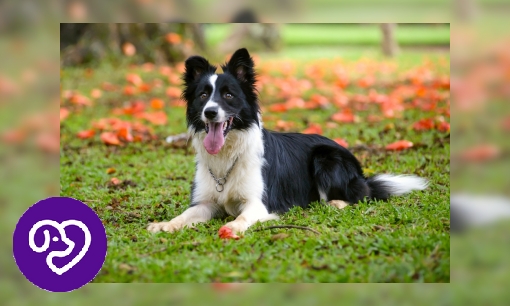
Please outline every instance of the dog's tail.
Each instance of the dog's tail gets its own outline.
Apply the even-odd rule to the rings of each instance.
[[[370,189],[370,196],[372,199],[383,200],[389,199],[388,198],[393,195],[402,195],[410,192],[414,190],[422,190],[428,187],[428,181],[425,179],[417,176],[411,175],[399,175],[383,174],[379,174],[374,176],[367,179],[367,183]]]

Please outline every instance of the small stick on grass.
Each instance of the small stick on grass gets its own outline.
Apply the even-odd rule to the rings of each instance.
[[[320,235],[320,232],[317,231],[311,228],[303,226],[289,225],[277,225],[275,226],[270,226],[253,230],[254,231],[260,231],[269,229],[282,228],[292,228],[306,230],[311,231],[315,233]]]

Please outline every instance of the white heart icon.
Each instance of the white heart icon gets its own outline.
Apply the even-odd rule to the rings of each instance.
[[[46,262],[49,268],[56,274],[61,275],[76,265],[82,259],[89,249],[91,242],[91,235],[89,229],[81,221],[75,220],[67,220],[61,223],[51,220],[42,220],[34,224],[29,233],[29,247],[35,252],[40,253],[44,252],[48,249],[50,242],[49,230],[44,230],[44,244],[40,247],[36,246],[34,240],[35,234],[39,228],[45,225],[49,225],[55,227],[59,232],[63,242],[69,246],[65,251],[53,251],[49,253],[46,259]],[[52,261],[54,257],[66,257],[73,251],[75,244],[72,240],[68,239],[64,229],[71,224],[78,227],[85,233],[85,243],[80,253],[67,264],[61,268],[57,268]],[[53,237],[53,241],[58,241],[58,237]]]

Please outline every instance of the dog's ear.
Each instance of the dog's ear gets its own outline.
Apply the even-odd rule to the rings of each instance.
[[[187,85],[195,81],[203,75],[207,73],[212,74],[216,72],[216,67],[212,66],[205,58],[198,56],[192,56],[185,61],[185,70],[183,79]]]
[[[237,50],[223,69],[225,72],[227,71],[234,76],[241,82],[254,82],[254,63],[248,52],[246,48],[242,48]]]

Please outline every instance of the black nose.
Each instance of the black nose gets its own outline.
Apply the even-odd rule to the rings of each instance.
[[[218,112],[218,108],[216,107],[210,107],[204,110],[204,114],[207,119],[213,119],[217,116]]]

